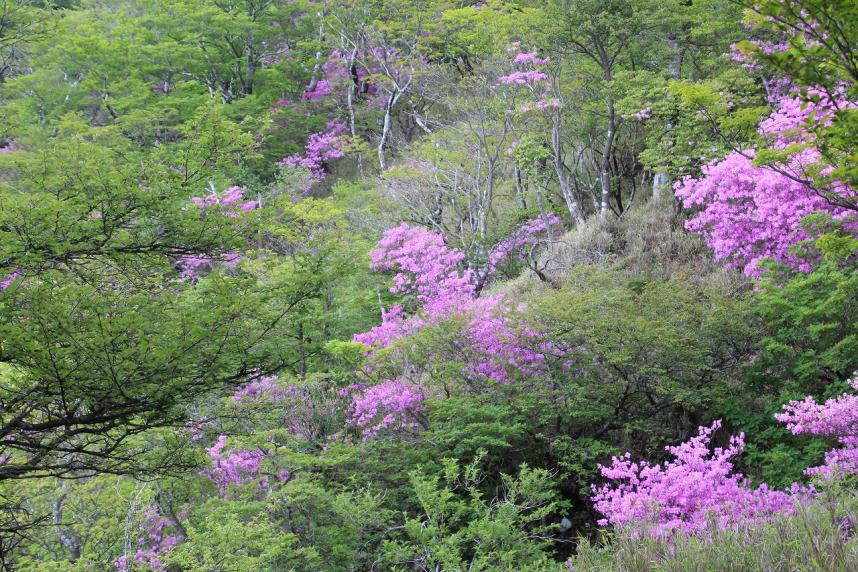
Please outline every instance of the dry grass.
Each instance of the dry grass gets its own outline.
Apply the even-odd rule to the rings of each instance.
[[[724,531],[714,530],[704,538],[679,537],[671,541],[637,540],[622,534],[615,535],[601,547],[585,542],[579,545],[579,554],[570,564],[575,572],[852,572],[858,571],[858,539],[855,528],[858,523],[858,493],[853,491],[799,510],[796,514],[766,525],[761,525],[740,531]]]

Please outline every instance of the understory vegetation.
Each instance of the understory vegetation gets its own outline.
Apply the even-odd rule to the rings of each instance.
[[[0,0],[0,570],[28,572],[533,571],[853,571],[858,570],[858,8],[854,0],[60,0]]]

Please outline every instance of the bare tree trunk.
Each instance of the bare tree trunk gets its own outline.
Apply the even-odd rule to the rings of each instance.
[[[519,201],[519,205],[521,209],[526,211],[527,209],[526,193],[522,179],[521,171],[517,163],[514,168],[514,180],[516,188],[516,193],[518,197]]]
[[[307,93],[308,92],[314,91],[320,78],[321,66],[322,51],[320,46],[315,55],[315,62],[310,82],[306,88]],[[326,8],[322,8],[317,14],[319,18],[318,40],[321,46],[325,40],[325,18],[327,14]]]
[[[353,138],[357,137],[355,118],[355,111],[354,102],[359,86],[359,78],[356,67],[357,47],[354,47],[351,52],[349,62],[349,71],[350,79],[347,100],[347,105],[349,116],[350,133]],[[361,177],[365,176],[364,167],[363,153],[357,153],[357,159],[358,169]]]
[[[243,90],[244,94],[248,95],[252,94],[255,69],[253,38],[252,33],[245,39],[245,76]]]
[[[653,181],[653,200],[660,201],[664,195],[668,195],[672,186],[672,181],[666,170],[659,170],[654,174]],[[674,54],[668,67],[668,74],[671,79],[679,79],[681,76],[681,67],[683,56],[675,37],[670,36],[667,41],[669,48]],[[666,124],[666,136],[671,138],[673,130],[673,125],[671,121]],[[673,145],[672,140],[668,146]]]
[[[80,557],[80,539],[63,524],[63,506],[66,495],[66,481],[61,481],[59,493],[54,502],[54,508],[52,521],[56,527],[58,536],[61,544],[69,552],[71,561],[77,561]]]
[[[609,203],[611,186],[610,169],[610,160],[613,148],[613,142],[616,135],[616,118],[614,104],[612,100],[607,101],[608,124],[608,128],[600,162],[601,203],[599,212],[601,217],[606,217],[610,207]]]
[[[390,133],[392,122],[392,109],[399,97],[399,93],[395,87],[394,90],[389,97],[385,109],[381,138],[380,139],[377,150],[380,170],[383,171],[386,169],[386,163],[384,151],[384,147],[386,143]]]
[[[583,213],[574,194],[568,172],[563,160],[562,149],[560,112],[558,109],[552,118],[552,158],[554,167],[563,198],[572,217],[576,224],[580,226],[584,223],[584,218]]]

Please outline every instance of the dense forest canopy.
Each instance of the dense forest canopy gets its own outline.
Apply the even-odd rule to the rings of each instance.
[[[217,571],[858,570],[858,4],[851,0],[0,0],[0,569],[12,571]]]

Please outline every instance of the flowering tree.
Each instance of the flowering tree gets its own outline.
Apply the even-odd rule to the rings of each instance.
[[[371,330],[354,336],[354,340],[377,349],[386,347],[424,327],[452,318],[462,318],[464,327],[458,342],[470,358],[463,372],[466,376],[502,383],[509,382],[511,370],[534,376],[545,360],[543,352],[548,349],[535,330],[515,327],[513,316],[522,308],[513,308],[499,295],[478,298],[475,286],[476,273],[463,265],[464,253],[448,247],[440,234],[421,228],[403,224],[387,231],[371,255],[373,268],[378,271],[395,271],[391,292],[413,296],[414,309],[409,314],[400,304],[383,313],[382,324]],[[362,385],[354,386],[342,394],[352,396],[350,424],[363,428],[365,438],[383,429],[412,427],[430,392],[419,384],[408,385],[403,379],[390,379],[368,388]],[[491,259],[493,268],[507,258],[523,256],[528,247],[536,245],[540,237],[556,219],[530,221],[520,227],[494,251]]]
[[[295,154],[282,159],[277,163],[282,166],[300,167],[308,169],[313,178],[320,181],[326,179],[326,167],[330,160],[344,157],[346,140],[342,137],[346,130],[346,126],[342,123],[331,119],[323,132],[311,134],[306,145],[304,154]]]
[[[526,121],[528,116],[537,116],[550,122],[550,160],[560,191],[570,215],[577,225],[583,224],[585,216],[575,189],[577,164],[571,168],[568,162],[569,146],[564,138],[564,101],[557,82],[556,71],[549,67],[550,58],[538,56],[537,52],[522,52],[520,42],[514,42],[507,50],[515,67],[515,71],[498,79],[503,84],[513,86],[524,96],[524,102],[517,105],[514,111],[520,120]],[[522,140],[518,139],[508,152],[521,156],[524,148],[514,153]],[[583,150],[574,154],[578,163],[582,160]]]

